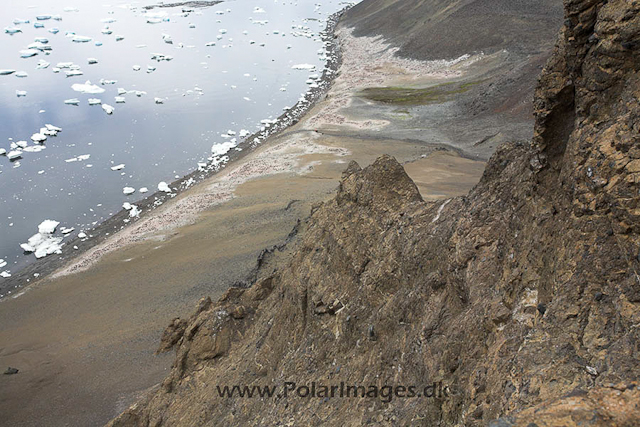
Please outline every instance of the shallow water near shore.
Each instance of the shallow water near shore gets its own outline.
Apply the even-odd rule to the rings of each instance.
[[[160,181],[169,182],[197,168],[199,162],[207,162],[214,144],[239,142],[242,129],[252,133],[264,126],[261,120],[274,119],[309,89],[308,75],[321,74],[323,66],[321,32],[325,28],[325,18],[345,6],[345,2],[327,1],[318,6],[312,2],[271,2],[259,0],[227,2],[183,14],[182,7],[143,9],[147,3],[121,4],[40,2],[36,7],[5,5],[3,27],[22,29],[16,35],[2,34],[0,69],[26,72],[27,77],[16,77],[17,73],[0,76],[0,149],[21,151],[11,144],[27,140],[27,147],[47,147],[36,153],[23,150],[22,157],[12,161],[0,155],[0,258],[8,263],[0,270],[14,273],[36,257],[24,253],[19,245],[38,231],[38,224],[47,219],[59,221],[61,227],[76,229],[65,240],[95,225],[121,209],[124,202],[133,203],[146,195],[139,192],[142,187],[154,193]],[[29,139],[47,123],[63,129],[40,145]],[[20,54],[38,38],[46,38],[51,49],[23,59]],[[89,81],[102,93],[87,94],[74,91],[71,87]],[[83,74],[69,77],[64,73],[76,67],[55,69],[60,62],[73,62]],[[89,106],[88,98],[97,98],[116,109],[110,116],[99,105]],[[154,53],[173,57],[170,61],[151,60]],[[86,42],[75,42],[69,32],[92,39]],[[292,69],[297,64],[312,64],[314,69]],[[78,98],[79,106],[65,105],[64,100]],[[123,193],[125,186],[137,190],[128,196]],[[36,69],[41,60],[51,64],[46,68]],[[125,103],[116,103],[116,96],[125,97]],[[97,64],[89,64],[89,58],[96,58]],[[18,91],[26,91],[26,96],[18,96]],[[45,27],[34,28],[36,21]],[[57,35],[49,31],[58,27]]]

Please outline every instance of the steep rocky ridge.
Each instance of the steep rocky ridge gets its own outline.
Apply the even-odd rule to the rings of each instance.
[[[317,207],[296,229],[297,235],[286,247],[264,254],[249,287],[232,288],[216,303],[204,298],[190,319],[176,319],[164,334],[161,351],[176,347],[176,361],[162,385],[111,423],[115,426],[206,425],[482,425],[509,426],[552,425],[633,426],[640,420],[637,383],[640,372],[640,6],[637,0],[564,0],[566,20],[555,49],[539,81],[535,103],[535,136],[532,143],[506,143],[491,158],[481,181],[467,197],[426,203],[401,166],[387,155],[364,169],[351,162],[344,175],[335,198]],[[389,402],[372,398],[219,398],[216,385],[282,385],[286,380],[304,384],[424,385],[442,380],[452,393],[442,398],[394,398]]]

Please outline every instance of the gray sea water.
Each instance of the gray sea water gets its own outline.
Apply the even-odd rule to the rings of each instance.
[[[65,239],[89,229],[121,209],[124,203],[144,198],[141,187],[155,193],[159,182],[169,182],[196,169],[199,162],[206,162],[216,144],[235,145],[241,135],[261,129],[263,120],[276,119],[286,106],[292,106],[309,88],[309,77],[323,73],[323,44],[319,36],[327,17],[347,5],[338,0],[313,1],[235,0],[200,9],[183,6],[146,8],[154,2],[108,3],[101,1],[69,1],[37,0],[32,3],[2,1],[0,24],[5,30],[0,36],[0,70],[17,71],[0,77],[0,150],[19,152],[22,157],[12,160],[0,154],[0,261],[0,273],[7,275],[35,259],[35,255],[19,247],[38,231],[38,225],[48,219],[60,222],[54,236],[63,237],[59,230],[75,228]],[[63,129],[39,145],[30,138],[48,123]],[[90,81],[97,94],[76,92],[71,86]],[[88,98],[96,98],[116,109],[110,116],[100,105],[89,105]],[[78,105],[66,105],[65,100],[78,99]],[[83,75],[66,76],[72,70],[79,70]],[[136,190],[133,194],[123,194],[126,187]],[[171,60],[152,59],[155,53]],[[116,96],[123,96],[125,103],[116,103]],[[124,164],[122,170],[111,169]]]

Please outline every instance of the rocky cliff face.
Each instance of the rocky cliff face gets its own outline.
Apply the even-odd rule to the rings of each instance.
[[[633,0],[564,0],[566,20],[553,55],[541,77],[536,94],[536,135],[532,144],[505,144],[492,156],[481,181],[467,197],[426,204],[410,179],[395,159],[385,156],[363,170],[353,162],[346,170],[335,198],[318,207],[299,227],[296,242],[263,257],[251,288],[232,288],[217,304],[205,298],[191,319],[174,321],[164,334],[161,350],[177,347],[174,367],[162,386],[112,422],[113,426],[207,425],[488,425],[636,425],[640,417],[636,379],[640,378],[640,2]],[[302,398],[298,397],[220,398],[216,386],[317,384],[425,385],[442,382],[448,392],[432,398]]]

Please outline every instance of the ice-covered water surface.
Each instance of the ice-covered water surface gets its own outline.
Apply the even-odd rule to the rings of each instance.
[[[233,149],[242,137],[261,129],[314,85],[314,77],[323,67],[321,32],[328,16],[346,5],[336,0],[319,3],[308,1],[291,2],[262,0],[224,2],[208,8],[179,7],[144,9],[153,2],[105,4],[101,1],[70,1],[65,3],[43,0],[35,8],[16,2],[3,6],[4,33],[0,35],[0,236],[1,271],[14,272],[35,257],[20,248],[46,218],[61,222],[52,239],[81,233],[121,209],[124,203],[142,199],[147,188],[156,189],[161,182],[170,182],[204,164],[209,156]]]

